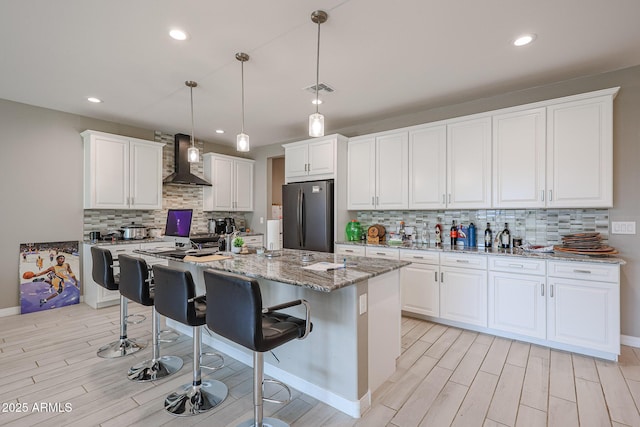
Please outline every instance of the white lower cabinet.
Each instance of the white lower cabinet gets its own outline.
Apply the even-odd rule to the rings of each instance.
[[[440,313],[439,264],[439,254],[436,252],[416,251],[402,250],[399,258],[413,263],[401,269],[401,298],[402,310],[412,313],[430,316],[439,317]]]
[[[484,327],[487,327],[487,264],[486,257],[474,255],[450,253],[443,253],[440,257],[440,318],[447,319]]]
[[[341,245],[337,244],[335,247],[335,253],[338,255],[363,256],[365,256],[365,247],[356,245]]]
[[[549,261],[548,294],[548,311],[547,340],[617,354],[620,354],[620,317],[619,266],[608,266],[600,264],[573,263]],[[564,277],[552,277],[551,273],[556,275]]]
[[[535,260],[528,260],[510,257],[490,257],[489,262],[488,287],[488,328],[540,339],[546,339],[546,293],[545,261]]]
[[[83,270],[83,295],[85,303],[95,309],[117,304],[119,303],[120,297],[119,291],[112,291],[104,288],[93,281],[92,276],[92,265],[91,244],[83,244],[82,260]],[[114,261],[114,274],[118,274],[117,257],[122,254],[137,256],[144,258],[148,265],[159,264],[167,264],[168,261],[153,257],[147,257],[133,253],[134,250],[161,247],[168,247],[176,245],[172,242],[149,242],[143,243],[96,245],[110,250]]]

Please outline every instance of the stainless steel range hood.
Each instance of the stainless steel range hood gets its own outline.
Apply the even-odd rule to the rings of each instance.
[[[188,148],[190,147],[190,136],[185,134],[176,134],[174,138],[175,160],[175,172],[166,177],[163,181],[166,184],[196,185],[211,186],[212,184],[201,178],[191,173],[187,155]]]

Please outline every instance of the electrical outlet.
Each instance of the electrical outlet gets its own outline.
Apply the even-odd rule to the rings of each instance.
[[[629,234],[636,235],[636,222],[634,221],[625,222],[619,221],[612,221],[611,226],[611,234]]]
[[[360,295],[359,300],[359,314],[362,315],[367,312],[367,293]]]
[[[260,217],[259,221],[261,225],[262,224],[264,223],[264,217]]]

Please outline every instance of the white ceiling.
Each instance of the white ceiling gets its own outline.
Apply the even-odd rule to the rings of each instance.
[[[302,88],[315,84],[317,27],[309,18],[314,9],[326,10],[330,18],[321,27],[320,80],[336,90],[324,97],[320,110],[325,116],[327,134],[352,125],[439,106],[640,64],[640,1],[636,0],[468,0],[446,1],[424,0],[253,0],[222,1],[218,0],[0,0],[0,98],[154,130],[191,133],[189,90],[183,82],[194,79],[200,85],[194,89],[195,134],[198,139],[232,145],[241,125],[240,65],[234,54],[242,50],[252,57],[245,65],[245,130],[254,146],[307,138],[307,119],[315,108],[310,102],[313,96]],[[519,49],[510,44],[517,35],[527,32],[538,34],[535,43]],[[176,26],[187,31],[191,37],[182,43],[169,38],[168,31]],[[88,104],[88,95],[104,99],[102,104]],[[214,132],[218,127],[227,131],[223,136]]]

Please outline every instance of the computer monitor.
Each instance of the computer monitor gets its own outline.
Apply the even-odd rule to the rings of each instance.
[[[165,229],[165,236],[164,240],[176,242],[176,246],[189,246],[190,242],[189,238],[190,234],[193,213],[193,209],[168,209],[167,218]]]

